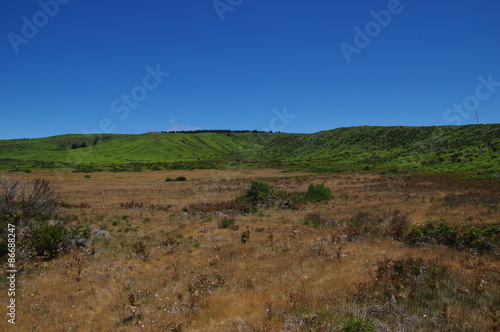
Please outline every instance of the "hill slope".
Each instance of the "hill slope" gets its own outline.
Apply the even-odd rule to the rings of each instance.
[[[85,165],[109,166],[113,164],[155,164],[159,167],[171,167],[173,163],[183,163],[191,167],[205,167],[204,163],[211,162],[211,167],[283,165],[313,170],[359,170],[390,169],[394,170],[429,169],[441,171],[477,171],[495,174],[500,170],[500,124],[484,125],[423,127],[348,127],[308,134],[238,132],[222,133],[210,132],[196,133],[172,133],[129,135],[66,135],[35,139],[13,140],[0,140],[0,168],[11,168],[15,165],[28,165],[32,167],[59,167],[63,164],[73,167]]]
[[[0,158],[53,161],[63,163],[67,162],[89,164],[123,163],[138,162],[144,163],[155,162],[167,162],[203,159],[216,159],[228,153],[243,150],[249,150],[256,147],[250,143],[241,140],[237,141],[223,134],[209,133],[193,134],[170,133],[166,134],[114,135],[65,135],[34,139],[0,140]]]
[[[499,160],[500,148],[500,125],[445,126],[435,127],[353,127],[324,131],[309,135],[274,136],[259,153],[260,158],[271,160],[275,159],[292,161],[319,165],[323,163],[342,165],[370,167],[371,166],[402,167],[432,166],[436,168],[458,168],[471,170],[477,167],[500,170]]]

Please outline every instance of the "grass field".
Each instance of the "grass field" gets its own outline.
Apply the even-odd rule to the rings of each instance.
[[[49,259],[23,252],[27,256],[17,258],[17,331],[396,331],[498,331],[500,327],[499,227],[500,215],[500,196],[497,179],[474,179],[453,174],[395,175],[375,173],[315,174],[305,172],[285,173],[282,168],[237,169],[171,170],[114,173],[102,172],[86,174],[52,170],[8,174],[12,179],[50,179],[60,194],[55,220],[68,228],[87,228],[90,235],[87,241]],[[257,205],[248,214],[236,209],[234,201],[255,180],[268,183],[280,197]],[[332,189],[333,197],[322,202],[302,201],[299,193],[307,191],[310,184],[321,184]],[[8,330],[6,311],[7,297],[1,295],[1,330]],[[0,292],[6,294],[8,286],[3,276]],[[164,181],[185,176],[187,181]]]

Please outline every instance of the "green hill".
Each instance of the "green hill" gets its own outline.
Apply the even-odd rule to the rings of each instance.
[[[143,162],[141,163],[184,161],[203,159],[216,159],[227,153],[242,150],[256,148],[250,143],[232,139],[226,135],[211,133],[190,134],[176,133],[166,133],[162,134],[120,135],[65,135],[34,139],[0,140],[0,158],[5,159],[48,161],[53,161],[57,163],[68,163],[97,164]]]
[[[341,128],[308,135],[298,135],[276,136],[259,152],[260,158],[270,160],[286,160],[320,169],[327,165],[347,166],[348,168],[359,167],[364,169],[377,168],[424,168],[448,171],[458,170],[477,171],[483,169],[495,171],[500,171],[500,125],[486,125],[419,127],[357,127]]]
[[[68,167],[81,170],[104,169],[116,169],[118,164],[123,169],[145,167],[157,169],[168,168],[244,167],[261,166],[282,166],[317,171],[363,171],[380,170],[390,172],[405,172],[416,170],[447,172],[471,172],[496,176],[500,170],[500,124],[483,125],[422,127],[376,127],[369,126],[341,128],[310,134],[247,132],[228,132],[152,133],[137,135],[104,134],[100,135],[65,135],[34,139],[0,140],[0,168],[7,169],[47,168]]]

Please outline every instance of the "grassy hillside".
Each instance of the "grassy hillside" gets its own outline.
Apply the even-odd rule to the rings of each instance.
[[[201,133],[172,133],[129,135],[66,135],[35,139],[7,140],[0,141],[0,167],[6,169],[25,167],[44,168],[68,166],[74,168],[107,168],[119,165],[141,167],[153,165],[157,168],[194,168],[264,166],[285,166],[316,171],[338,171],[347,170],[364,171],[381,170],[391,172],[405,172],[413,170],[426,170],[452,172],[471,172],[496,176],[500,169],[500,124],[484,125],[421,127],[348,127],[308,134],[238,132],[224,133],[205,132]]]
[[[20,162],[24,160],[41,161],[52,161],[56,163],[91,164],[103,165],[117,163],[143,163],[189,161],[203,159],[218,159],[228,153],[255,148],[253,144],[240,140],[235,140],[224,134],[209,133],[193,134],[169,133],[167,134],[114,135],[66,135],[35,139],[4,140],[0,141],[0,155],[4,164],[14,161],[4,159],[13,159]]]
[[[263,159],[288,161],[296,165],[321,169],[328,169],[332,167],[347,168],[358,168],[367,170],[375,168],[421,169],[475,171],[483,170],[500,171],[500,125],[489,125],[450,126],[430,127],[357,127],[341,128],[308,135],[294,135],[274,136],[259,153],[259,157]]]

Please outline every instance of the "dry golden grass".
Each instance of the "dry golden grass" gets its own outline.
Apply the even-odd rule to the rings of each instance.
[[[442,198],[452,194],[471,192],[487,195],[495,189],[495,184],[470,181],[458,186],[453,179],[443,177],[411,178],[383,177],[371,174],[320,175],[285,173],[278,169],[248,169],[240,170],[149,171],[141,173],[92,173],[88,179],[83,173],[37,172],[22,175],[27,179],[40,177],[52,180],[61,194],[64,205],[59,210],[59,217],[75,224],[87,224],[96,230],[93,248],[77,249],[54,260],[25,263],[23,271],[18,273],[17,312],[17,331],[301,331],[300,322],[315,318],[318,312],[330,310],[340,321],[352,312],[362,313],[363,305],[354,301],[355,285],[371,281],[378,261],[388,258],[395,259],[414,257],[437,259],[464,283],[465,294],[473,287],[484,287],[484,313],[468,311],[448,298],[449,307],[424,314],[428,317],[444,317],[462,327],[469,323],[476,330],[487,330],[491,325],[486,304],[498,305],[500,291],[493,272],[498,270],[498,260],[487,255],[480,256],[443,247],[404,247],[400,242],[368,235],[351,242],[336,235],[334,227],[314,228],[303,224],[304,217],[313,212],[330,221],[340,221],[362,212],[389,214],[396,210],[407,213],[413,222],[422,222],[429,218],[446,218],[451,223],[500,220],[500,212],[495,204],[443,204]],[[334,198],[326,203],[309,204],[299,211],[276,208],[263,209],[254,214],[232,216],[240,229],[219,229],[218,224],[226,215],[195,215],[184,212],[183,208],[193,203],[228,201],[243,193],[251,180],[261,178],[275,188],[291,191],[305,191],[310,183],[323,183],[333,190]],[[433,330],[433,325],[422,317],[413,318],[413,330]],[[165,182],[166,177],[187,176],[187,182]],[[242,243],[241,233],[249,230],[249,243]],[[142,204],[143,208],[125,208],[124,203]],[[460,330],[453,326],[439,325],[436,329]],[[5,308],[6,300],[2,295],[0,305]],[[147,247],[141,251],[139,241]],[[338,329],[338,323],[329,329]],[[378,327],[383,328],[383,319]]]

